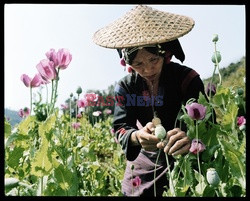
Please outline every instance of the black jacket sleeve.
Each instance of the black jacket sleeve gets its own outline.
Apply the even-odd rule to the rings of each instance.
[[[127,106],[126,104],[127,96],[130,93],[119,84],[117,84],[115,88],[114,95],[115,93],[115,102],[114,117],[113,124],[115,132],[115,136],[118,140],[121,145],[127,159],[131,161],[135,160],[139,153],[141,149],[141,146],[131,146],[130,142],[130,138],[132,133],[137,130],[136,123],[137,118],[136,117],[136,108],[132,106]]]

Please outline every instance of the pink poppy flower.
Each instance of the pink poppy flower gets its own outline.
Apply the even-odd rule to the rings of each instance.
[[[55,50],[56,49],[51,48],[50,51],[49,51],[45,54],[49,60],[53,62],[55,67],[59,65],[58,64],[57,54]]]
[[[68,50],[64,48],[60,49],[59,49],[57,53],[58,68],[62,69],[66,69],[70,63],[72,59],[72,56]]]
[[[137,176],[133,179],[132,180],[132,185],[135,187],[137,187],[141,185],[141,180],[139,176]]]
[[[39,62],[36,67],[42,78],[47,81],[52,80],[53,80],[57,77],[57,73],[53,62],[47,59],[44,59]]]
[[[193,139],[191,145],[190,149],[189,150],[191,153],[196,154],[204,151],[206,148],[205,144],[203,144],[201,140]]]
[[[95,106],[97,101],[98,101],[98,94],[92,93],[88,93],[84,95],[85,100],[86,99],[88,106]]]
[[[193,104],[187,104],[185,107],[187,110],[188,115],[193,119],[196,120],[200,120],[204,119],[204,118],[206,114],[206,107],[201,104],[195,103],[191,103]]]
[[[238,126],[245,125],[246,124],[246,120],[244,116],[239,116],[241,117],[237,117],[237,124]]]
[[[18,113],[21,118],[24,118],[30,115],[30,109],[26,107],[24,109],[20,109]]]
[[[88,102],[96,102],[98,99],[98,94],[92,93],[88,93],[84,95],[84,96]]]
[[[77,103],[78,107],[80,108],[84,108],[89,105],[88,104],[88,103],[86,99],[84,98],[77,101]]]
[[[40,78],[39,74],[36,74],[33,78],[32,80],[28,75],[24,74],[21,76],[21,81],[24,83],[26,87],[31,87],[31,88],[40,86],[41,82],[41,76]]]
[[[41,85],[42,84],[46,84],[50,83],[50,80],[47,80],[41,76],[40,72],[38,75],[40,80]]]
[[[238,125],[240,130],[245,130],[245,128],[246,120],[244,116],[239,116],[241,117],[237,117],[237,125]]]
[[[79,129],[81,125],[80,122],[74,122],[73,124],[72,122],[72,127],[75,129]]]

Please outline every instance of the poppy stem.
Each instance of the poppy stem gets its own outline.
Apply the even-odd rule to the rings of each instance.
[[[156,169],[159,158],[159,157],[161,150],[162,149],[159,149],[156,161],[155,165],[154,174],[154,197],[156,197],[156,184],[155,180],[156,176]]]
[[[197,160],[199,173],[200,175],[199,176],[200,180],[199,183],[200,181],[201,190],[202,192],[202,188],[201,173],[200,164],[199,157],[199,153],[198,142],[199,144],[198,139],[198,123],[196,119],[196,126],[195,124],[196,128],[196,132],[197,146]]]
[[[30,114],[32,114],[32,87],[30,87]]]

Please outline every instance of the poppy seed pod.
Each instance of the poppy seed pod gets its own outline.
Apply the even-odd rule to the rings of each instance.
[[[77,94],[81,94],[82,92],[82,88],[79,86],[76,91]]]
[[[221,55],[219,51],[215,51],[217,52],[213,54],[212,58],[212,62],[215,63],[216,63],[216,56],[217,58],[217,62],[219,63],[221,60]]]
[[[157,126],[156,124],[155,132],[155,136],[159,139],[164,139],[166,135],[166,131],[164,127],[160,124],[158,124]]]
[[[206,177],[209,184],[213,186],[217,186],[219,184],[220,180],[219,176],[215,169],[214,168],[210,168],[208,169],[207,170]]]

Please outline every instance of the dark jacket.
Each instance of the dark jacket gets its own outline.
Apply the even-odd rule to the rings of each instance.
[[[130,146],[130,137],[133,131],[138,130],[136,124],[137,120],[144,126],[153,119],[153,112],[152,103],[154,106],[154,110],[159,118],[161,119],[162,124],[167,131],[174,128],[177,115],[181,109],[181,105],[191,98],[198,99],[200,91],[204,94],[204,85],[198,74],[193,69],[170,61],[170,64],[164,64],[162,70],[160,77],[157,97],[149,99],[145,99],[145,91],[148,90],[146,82],[139,74],[130,74],[121,79],[115,87],[115,96],[117,99],[115,107],[113,124],[115,131],[115,135],[121,145],[127,159],[127,166],[122,186],[123,193],[130,197],[132,190],[130,165],[132,164],[136,167],[133,171],[133,178],[138,175],[143,180],[139,190],[133,189],[133,195],[149,195],[153,196],[153,177],[157,152],[149,152],[141,149],[141,146]],[[158,195],[162,194],[164,185],[167,185],[167,179],[165,175],[167,168],[166,163],[165,154],[161,152],[157,166],[157,187]],[[168,159],[173,162],[173,158],[171,157]]]

